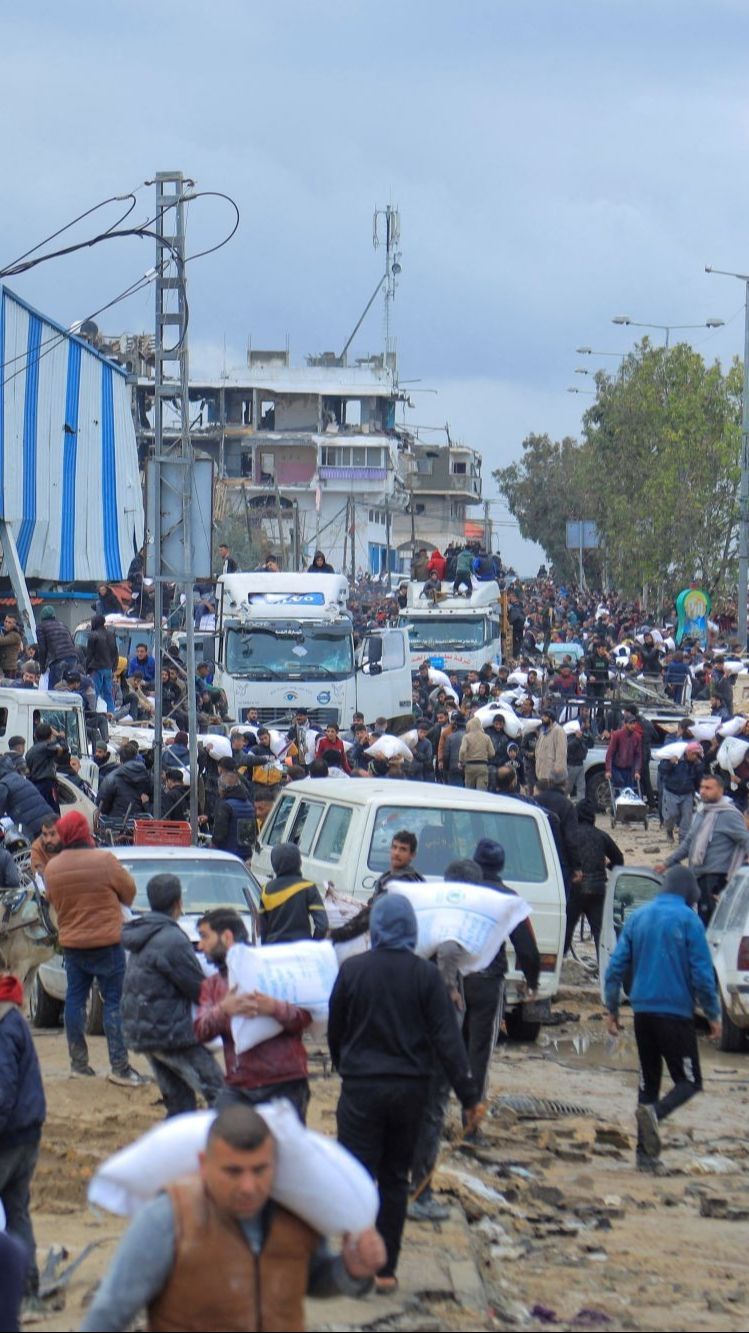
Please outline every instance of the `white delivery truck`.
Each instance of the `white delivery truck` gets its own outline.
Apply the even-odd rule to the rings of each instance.
[[[331,722],[348,726],[354,711],[361,710],[369,722],[380,716],[392,721],[412,714],[412,687],[407,634],[404,628],[378,628],[364,633],[359,644],[355,646],[352,620],[347,608],[348,582],[340,575],[296,573],[239,573],[223,575],[218,579],[218,617],[214,644],[214,684],[226,692],[230,716],[245,722],[249,708],[257,708],[260,721],[268,723],[292,719],[297,708],[306,707],[315,727]],[[208,660],[210,640],[205,639],[203,657]]]
[[[70,691],[29,689],[2,686],[0,690],[0,754],[8,751],[8,742],[12,736],[23,736],[26,751],[33,745],[35,728],[40,723],[49,723],[71,754],[79,757],[81,762],[81,777],[94,787],[98,780],[98,769],[91,755],[81,696]]]
[[[412,581],[408,584],[408,600],[398,619],[408,630],[412,670],[416,671],[424,660],[445,671],[457,671],[461,676],[471,670],[479,671],[486,662],[501,664],[501,634],[502,622],[501,593],[497,581],[474,582],[470,596],[454,595],[451,583],[443,583],[434,603],[430,594],[424,595],[424,584]]]

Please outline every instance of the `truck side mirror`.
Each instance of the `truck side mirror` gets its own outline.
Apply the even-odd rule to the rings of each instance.
[[[381,662],[383,649],[382,638],[373,636],[367,639],[366,644],[366,659],[362,664],[362,668],[367,670],[370,675],[380,674],[382,670]]]

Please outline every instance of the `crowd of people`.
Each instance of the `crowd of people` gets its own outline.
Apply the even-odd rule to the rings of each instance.
[[[0,764],[0,811],[22,824],[32,838],[31,863],[54,911],[69,984],[63,1012],[72,1076],[93,1081],[84,1025],[85,1003],[95,980],[101,991],[111,1079],[127,1089],[154,1078],[168,1118],[196,1108],[199,1099],[218,1110],[198,1175],[149,1204],[127,1233],[82,1325],[85,1329],[126,1328],[141,1308],[149,1311],[150,1327],[301,1327],[304,1294],[387,1292],[395,1288],[405,1218],[437,1223],[447,1215],[431,1188],[451,1089],[461,1104],[464,1138],[481,1141],[490,1063],[501,1023],[507,963],[504,942],[487,969],[464,977],[460,947],[445,940],[429,960],[416,955],[416,918],[409,900],[387,889],[393,881],[419,882],[417,837],[406,825],[392,839],[389,866],[358,916],[333,926],[320,887],[305,877],[300,848],[286,842],[272,849],[273,877],[264,885],[257,931],[264,944],[331,939],[336,945],[369,933],[370,948],[342,963],[331,995],[327,1041],[340,1080],[337,1138],[372,1173],[381,1199],[376,1231],[346,1240],[335,1258],[315,1234],[270,1200],[274,1170],[273,1136],[254,1108],[279,1095],[289,1100],[304,1123],[310,1102],[306,1038],[312,1015],[294,1004],[229,988],[226,955],[251,945],[246,920],[220,906],[198,920],[198,954],[180,927],[183,886],[173,873],[153,875],[147,886],[149,912],[124,920],[135,897],[135,882],[120,861],[98,843],[87,818],[76,810],[60,817],[57,780],[63,770],[77,786],[72,756],[51,723],[38,723],[32,747],[13,736]],[[596,821],[596,806],[585,795],[575,803],[587,751],[605,746],[605,769],[616,791],[637,786],[660,815],[674,850],[658,866],[664,889],[646,909],[629,916],[605,978],[609,1027],[618,1032],[624,986],[634,1010],[642,1080],[637,1111],[637,1163],[643,1170],[660,1171],[660,1122],[702,1087],[693,1016],[695,1001],[717,1033],[720,1010],[704,928],[731,873],[749,854],[749,834],[741,806],[743,777],[730,783],[716,765],[714,745],[691,738],[689,717],[678,719],[684,755],[663,761],[650,783],[651,749],[663,738],[642,708],[616,698],[620,676],[643,677],[656,695],[676,703],[703,697],[711,710],[730,717],[730,642],[676,646],[666,617],[659,629],[642,622],[641,609],[553,585],[546,577],[508,590],[513,658],[439,679],[428,661],[415,673],[408,757],[377,754],[388,720],[358,715],[316,731],[301,707],[288,728],[269,731],[251,710],[241,726],[229,718],[207,664],[188,682],[178,656],[161,672],[165,712],[181,721],[191,687],[200,705],[199,798],[202,833],[216,847],[249,861],[279,788],[296,778],[382,779],[461,786],[535,804],[547,819],[559,857],[568,905],[564,952],[582,916],[598,947],[608,869],[623,863],[622,851]],[[156,664],[145,642],[121,665],[103,605],[93,616],[84,660],[51,606],[41,611],[37,646],[25,649],[17,622],[8,616],[0,640],[4,678],[30,690],[47,681],[79,693],[91,720],[99,789],[91,793],[99,842],[154,809],[153,756],[134,739],[115,752],[105,727],[127,710],[143,721],[156,687]],[[0,1273],[8,1296],[39,1287],[29,1195],[45,1117],[44,1085],[15,977],[0,976],[0,1194],[9,1230],[0,1236]],[[482,838],[470,858],[445,862],[441,877],[504,894],[504,847]],[[183,728],[164,747],[162,814],[170,819],[184,818],[189,788],[190,748]],[[529,920],[509,936],[528,999],[539,983],[540,956]],[[352,591],[352,616],[368,623],[396,614],[390,592]],[[278,1032],[257,1046],[238,1053],[232,1019],[274,1019]],[[462,566],[455,551],[454,581],[467,589],[489,570]],[[191,1255],[199,1254],[206,1281],[190,1282]],[[448,571],[414,564],[417,581]],[[675,1086],[660,1098],[662,1060]],[[223,1069],[205,1043],[221,1040]],[[228,741],[229,753],[217,754],[213,737]],[[131,1054],[147,1064],[148,1075],[131,1065]]]

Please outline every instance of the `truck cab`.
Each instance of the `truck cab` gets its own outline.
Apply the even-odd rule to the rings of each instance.
[[[23,736],[27,750],[34,744],[34,730],[39,723],[48,722],[55,731],[63,734],[65,744],[72,755],[77,755],[81,761],[81,778],[96,786],[98,771],[93,759],[90,755],[82,701],[79,695],[64,691],[0,687],[0,753],[7,752],[10,736]]]
[[[470,596],[454,595],[452,584],[443,582],[434,599],[424,592],[424,584],[412,581],[408,584],[407,605],[399,614],[399,623],[408,630],[412,671],[416,671],[423,661],[448,672],[455,671],[462,675],[472,670],[478,671],[487,662],[499,665],[502,659],[501,631],[502,627],[501,594],[497,581],[478,582],[474,580]]]
[[[300,573],[238,573],[221,576],[218,581],[218,620],[214,644],[214,684],[225,691],[230,715],[243,723],[249,708],[257,708],[260,720],[266,723],[291,720],[299,707],[307,707],[312,725],[348,724],[354,711],[361,708],[369,720],[381,715],[390,720],[410,714],[412,694],[407,640],[403,629],[386,629],[368,632],[355,644],[352,620],[347,610],[348,582],[343,576]]]

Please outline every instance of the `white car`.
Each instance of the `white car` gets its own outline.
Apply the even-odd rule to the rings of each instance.
[[[721,1000],[721,1033],[719,1044],[723,1051],[740,1052],[744,1046],[749,1028],[749,866],[738,871],[723,891],[707,931],[707,938]],[[622,866],[614,869],[610,874],[605,902],[600,951],[601,997],[605,999],[604,984],[606,969],[625,921],[631,913],[651,900],[660,889],[663,879],[650,867]]]
[[[737,1053],[745,1046],[749,1025],[749,867],[743,867],[733,877],[722,893],[708,929],[707,935],[721,997],[721,1049]]]
[[[145,886],[154,875],[167,872],[178,875],[182,885],[185,913],[178,922],[191,941],[198,942],[197,921],[204,913],[219,907],[227,907],[238,911],[244,920],[253,943],[258,939],[256,923],[261,891],[258,882],[242,861],[230,853],[207,848],[188,848],[173,846],[126,846],[107,849],[124,864],[135,880],[137,891],[132,910],[136,913],[150,911]],[[67,980],[62,954],[58,954],[40,966],[31,988],[29,1008],[32,1025],[39,1028],[59,1025],[66,994]],[[89,1032],[99,1033],[103,1030],[101,1000],[93,987],[87,1026]]]

